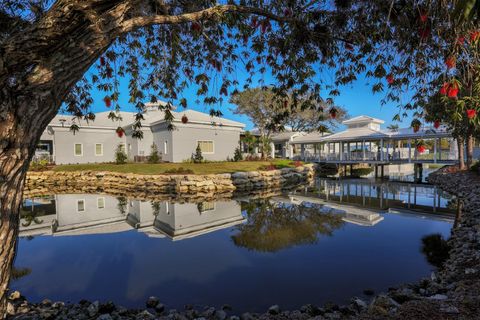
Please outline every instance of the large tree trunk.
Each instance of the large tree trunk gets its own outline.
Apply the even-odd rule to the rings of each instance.
[[[459,169],[461,170],[465,170],[466,166],[465,165],[465,155],[464,157],[465,151],[464,142],[465,142],[463,137],[457,137],[458,151],[458,155]]]
[[[472,134],[470,134],[467,136],[466,143],[466,150],[467,159],[466,161],[468,170],[473,164],[473,155],[474,143],[474,139]]]

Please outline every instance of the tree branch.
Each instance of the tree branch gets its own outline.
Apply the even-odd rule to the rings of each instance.
[[[177,15],[174,16],[170,15],[160,15],[136,17],[125,21],[122,24],[122,33],[129,32],[135,29],[156,24],[177,24],[209,19],[220,16],[227,13],[234,13],[232,12],[240,13],[253,14],[263,16],[276,21],[285,22],[292,22],[294,19],[286,17],[282,17],[258,8],[234,5],[218,5],[213,7],[196,12]]]

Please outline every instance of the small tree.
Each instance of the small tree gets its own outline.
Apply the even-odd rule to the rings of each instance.
[[[127,160],[127,155],[122,144],[119,144],[116,149],[115,152],[115,160],[116,164],[125,164]]]
[[[204,159],[202,153],[200,146],[201,145],[197,145],[197,147],[195,153],[193,157],[193,162],[195,163],[199,163],[203,162]]]
[[[157,146],[154,142],[151,146],[151,149],[150,154],[148,160],[149,163],[157,163],[161,160],[161,156],[159,155]]]
[[[235,149],[234,156],[233,160],[236,162],[243,160],[243,156],[239,146]]]

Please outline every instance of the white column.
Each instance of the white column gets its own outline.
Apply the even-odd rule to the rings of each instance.
[[[380,144],[380,161],[383,161],[384,159],[384,154],[383,150],[384,146],[384,141],[385,140],[381,139]]]
[[[271,158],[275,158],[275,145],[272,141],[270,144],[270,146],[271,150],[270,155]]]
[[[290,159],[293,159],[294,155],[293,146],[292,144],[288,144],[288,151]]]
[[[411,163],[411,139],[408,139],[408,162]]]
[[[434,163],[437,163],[437,138],[434,138]]]
[[[339,144],[340,160],[341,162],[343,159],[343,150],[344,146],[343,142],[340,142]]]
[[[363,140],[362,143],[362,160],[365,160],[366,155],[365,154],[365,140]]]

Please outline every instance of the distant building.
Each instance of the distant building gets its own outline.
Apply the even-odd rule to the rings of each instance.
[[[135,118],[135,112],[120,112],[121,120],[112,121],[109,117],[109,111],[97,113],[94,121],[77,120],[70,115],[57,115],[46,128],[37,147],[36,157],[46,156],[57,164],[94,163],[110,162],[114,161],[115,150],[120,143],[123,147],[130,161],[143,159],[150,154],[151,147],[154,142],[164,161],[179,162],[190,158],[195,152],[197,145],[201,146],[203,157],[207,160],[225,160],[233,157],[235,148],[239,145],[240,135],[246,124],[219,117],[212,117],[207,114],[192,110],[178,112],[172,110],[174,130],[168,130],[164,112],[155,107],[148,107],[143,116],[142,125],[143,139],[131,138],[132,128]],[[69,129],[72,123],[78,124],[80,130],[74,133]],[[121,136],[116,135],[116,131],[119,127],[123,128],[126,134]],[[181,121],[184,116],[189,120],[185,123]]]

